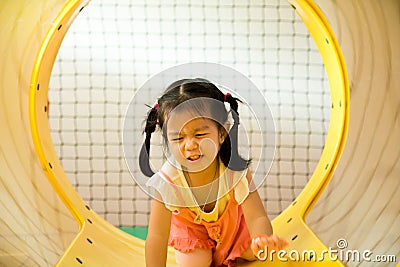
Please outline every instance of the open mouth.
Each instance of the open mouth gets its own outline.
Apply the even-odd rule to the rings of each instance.
[[[200,160],[203,156],[201,155],[194,155],[187,157],[188,160],[193,162],[196,161]]]

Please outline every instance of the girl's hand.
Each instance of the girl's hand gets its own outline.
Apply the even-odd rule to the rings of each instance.
[[[251,248],[253,253],[257,258],[260,253],[260,251],[266,252],[266,248],[268,248],[268,251],[274,250],[277,252],[282,249],[288,245],[287,241],[275,235],[269,236],[265,234],[262,234],[257,236],[252,239]]]

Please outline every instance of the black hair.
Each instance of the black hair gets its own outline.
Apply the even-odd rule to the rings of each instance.
[[[174,108],[188,100],[195,98],[199,98],[199,105],[197,108],[199,112],[204,112],[204,107],[207,103],[200,100],[205,98],[217,100],[218,105],[209,105],[211,116],[219,125],[219,130],[224,130],[223,126],[228,119],[228,112],[225,107],[224,102],[230,103],[230,112],[234,122],[227,136],[222,143],[219,151],[219,155],[224,165],[230,169],[236,171],[244,170],[248,167],[250,160],[243,159],[238,152],[238,127],[239,123],[238,104],[241,101],[229,94],[224,95],[214,84],[205,79],[199,78],[195,79],[184,79],[176,81],[166,88],[163,94],[158,100],[156,105],[148,112],[144,130],[146,136],[139,155],[139,165],[141,170],[144,175],[151,177],[154,173],[149,163],[150,145],[151,134],[155,131],[157,124],[163,131],[164,140],[167,139],[164,125],[169,114]],[[195,105],[190,107],[196,109]]]

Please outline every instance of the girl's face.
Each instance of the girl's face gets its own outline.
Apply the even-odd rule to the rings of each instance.
[[[189,172],[199,172],[205,170],[216,158],[218,154],[220,145],[223,143],[225,136],[218,126],[217,122],[209,118],[200,117],[188,119],[188,117],[183,114],[175,114],[174,118],[167,121],[167,138],[169,150],[176,161]]]

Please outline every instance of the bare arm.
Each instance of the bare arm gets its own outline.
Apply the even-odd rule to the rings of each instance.
[[[166,265],[167,252],[168,240],[170,231],[171,219],[171,212],[165,206],[165,204],[157,200],[153,200],[149,222],[148,233],[145,245],[145,249],[146,267],[165,267]]]
[[[251,237],[253,238],[258,235],[265,234],[269,236],[273,234],[273,231],[271,223],[265,211],[264,206],[257,191],[257,189],[249,194],[242,204],[242,207],[246,223],[248,227]],[[247,178],[250,183],[252,179],[250,170],[247,173]]]
[[[285,240],[273,235],[273,229],[270,221],[265,210],[262,202],[256,189],[255,191],[251,192],[244,202],[242,204],[243,211],[246,223],[251,236],[252,240],[251,248],[255,256],[258,257],[260,250],[266,246],[271,249],[278,251],[286,246],[288,244]],[[247,178],[250,184],[252,180],[251,172],[247,172]]]

